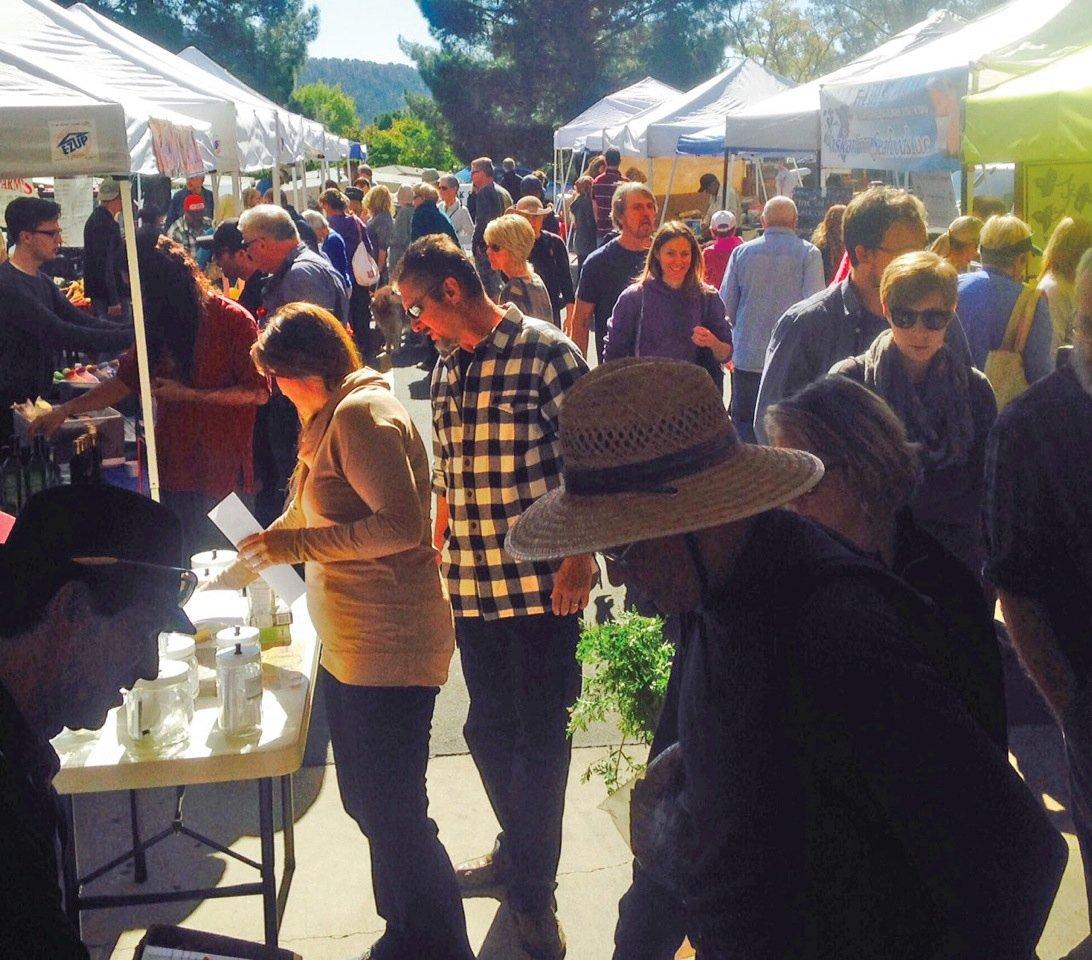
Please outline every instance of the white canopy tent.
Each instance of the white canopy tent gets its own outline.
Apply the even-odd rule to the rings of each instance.
[[[250,171],[270,166],[273,162],[275,147],[275,111],[257,101],[251,102],[239,97],[233,87],[140,35],[118,24],[82,3],[77,3],[68,9],[68,14],[86,26],[90,34],[118,44],[134,60],[190,89],[220,98],[233,104],[236,118],[235,140],[237,165],[224,164],[218,169],[234,172]]]
[[[614,127],[649,109],[679,96],[680,91],[649,76],[601,99],[589,107],[554,133],[554,150],[597,151],[604,149],[604,132],[607,128]]]
[[[126,113],[139,122],[168,120],[175,128],[189,126],[207,155],[191,173],[231,161],[235,148],[235,110],[231,102],[188,89],[155,70],[143,66],[126,55],[120,45],[103,39],[50,0],[0,0],[0,10],[6,25],[0,37],[0,50],[31,64],[37,64],[46,74],[97,99],[133,105]],[[164,148],[164,137],[157,135],[158,125],[153,124],[153,147]]]
[[[32,70],[24,70],[19,62],[7,57],[0,59],[0,127],[5,133],[0,139],[0,172],[6,177],[52,176],[57,177],[119,175],[123,211],[132,211],[132,193],[128,173],[134,166],[131,156],[144,165],[150,156],[141,137],[133,145],[134,119],[127,111],[132,108],[94,98],[74,87],[44,77]],[[135,342],[148,463],[149,489],[152,499],[159,500],[159,482],[150,371],[136,243],[135,226],[132,216],[122,216],[129,275],[133,278],[132,291]],[[142,172],[169,172],[152,168]]]
[[[824,163],[829,155],[845,166],[900,171],[955,169],[960,165],[963,96],[981,88],[978,61],[1025,43],[1052,42],[1055,48],[1092,34],[1092,19],[1088,15],[1088,0],[1011,0],[946,35],[877,64],[864,76],[822,86],[821,95]]]
[[[699,131],[681,136],[678,142],[678,152],[690,155],[719,155],[726,149],[734,153],[786,156],[818,153],[820,146],[820,91],[823,86],[863,76],[880,64],[958,28],[964,21],[950,12],[942,10],[897,34],[875,49],[839,69],[807,83],[785,90],[757,103],[730,113]]]

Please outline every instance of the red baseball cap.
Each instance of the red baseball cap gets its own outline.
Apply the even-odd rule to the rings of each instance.
[[[199,210],[204,211],[205,205],[203,198],[195,194],[190,194],[183,200],[183,211],[188,212],[195,210]]]

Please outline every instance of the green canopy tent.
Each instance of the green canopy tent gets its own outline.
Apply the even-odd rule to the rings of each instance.
[[[1092,46],[1088,46],[1035,71],[1008,81],[988,91],[966,97],[963,153],[966,164],[976,164],[1008,161],[1026,163],[1059,161],[1074,162],[1092,162]]]

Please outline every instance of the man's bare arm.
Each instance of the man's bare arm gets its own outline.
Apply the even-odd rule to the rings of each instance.
[[[570,310],[566,325],[566,332],[576,345],[584,358],[588,356],[589,335],[594,309],[594,304],[577,299]]]
[[[1065,715],[1076,690],[1077,682],[1071,666],[1059,646],[1053,630],[1040,606],[1033,600],[1000,589],[999,596],[1009,634],[1022,665],[1034,682],[1060,723]]]

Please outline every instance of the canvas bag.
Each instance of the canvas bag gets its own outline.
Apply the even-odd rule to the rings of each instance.
[[[989,352],[986,359],[984,372],[994,391],[999,411],[1029,388],[1024,365],[1024,352],[1039,301],[1040,292],[1036,286],[1025,284],[1018,298],[1008,321],[1000,348]]]
[[[374,287],[380,279],[380,271],[377,263],[368,249],[364,229],[359,220],[354,219],[358,225],[359,241],[355,249],[351,262],[351,267],[354,279],[357,285],[365,287]]]

